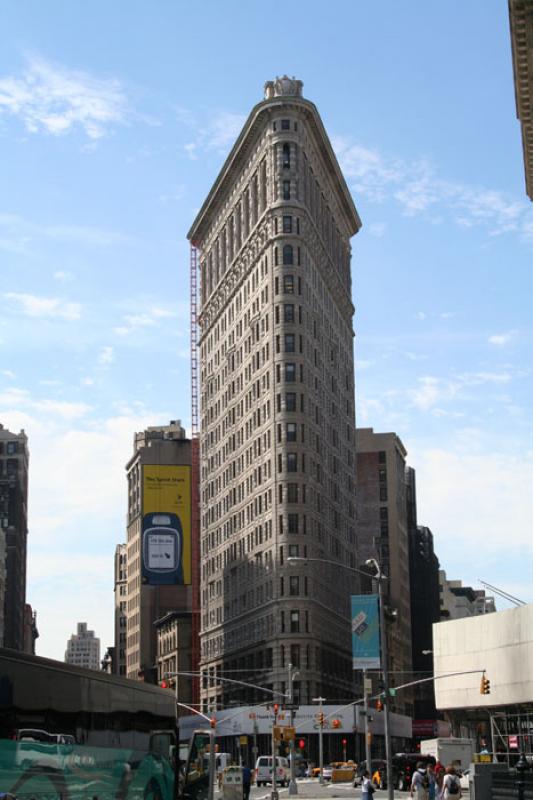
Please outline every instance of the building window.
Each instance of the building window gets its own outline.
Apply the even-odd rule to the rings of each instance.
[[[290,633],[299,633],[300,631],[299,610],[292,610],[290,613]],[[293,663],[294,667],[296,665]]]
[[[380,497],[380,502],[387,502],[387,490],[386,486],[380,486],[380,493],[379,491]]]
[[[293,265],[294,261],[293,254],[293,249],[292,245],[285,245],[283,248],[283,266]]]
[[[295,442],[297,439],[297,427],[296,423],[286,423],[286,442]]]
[[[284,144],[283,147],[283,158],[282,160],[283,168],[290,168],[290,145],[288,144]]]
[[[290,120],[288,119],[282,119],[281,122],[281,130],[290,130]]]
[[[296,404],[296,393],[289,392],[285,394],[286,404],[286,411],[297,411]]]
[[[295,353],[295,334],[285,334],[285,353]]]
[[[298,484],[290,483],[287,486],[287,503],[298,503]]]
[[[288,533],[298,533],[298,514],[287,514],[287,529]]]
[[[284,216],[282,217],[283,227],[283,233],[292,233],[292,216]]]
[[[285,364],[285,382],[296,382],[296,365],[290,362]]]
[[[299,596],[299,576],[293,576],[295,575],[289,577],[289,596]]]
[[[299,555],[299,545],[297,544],[290,544],[288,548],[288,551],[289,557],[298,557]]]
[[[287,453],[287,472],[297,472],[297,453]]]
[[[379,451],[378,454],[378,462],[381,464],[385,464],[386,462],[386,451]]]
[[[283,294],[294,294],[294,275],[284,275],[283,278]]]
[[[283,200],[290,200],[290,181],[288,180],[284,180],[283,183]]]
[[[295,320],[295,310],[293,304],[284,304],[284,323],[293,323]]]
[[[387,474],[385,469],[380,469],[379,472],[379,479],[380,483],[385,483],[387,479]]]

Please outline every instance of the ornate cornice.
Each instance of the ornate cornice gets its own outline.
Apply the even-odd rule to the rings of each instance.
[[[533,100],[533,0],[509,0],[509,10],[514,79],[517,114],[521,126],[526,185],[526,192],[533,201],[533,112],[532,108]]]

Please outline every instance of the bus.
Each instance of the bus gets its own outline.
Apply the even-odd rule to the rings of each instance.
[[[12,794],[19,800],[42,798],[49,800],[103,800],[111,797],[123,800],[174,800],[179,786],[175,720],[175,697],[169,690],[48,659],[0,648],[0,791]]]

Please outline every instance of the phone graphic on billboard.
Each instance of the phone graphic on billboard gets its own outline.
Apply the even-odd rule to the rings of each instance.
[[[183,532],[180,520],[176,514],[168,513],[154,513],[143,516],[143,545],[142,550],[143,572],[143,582],[150,584],[183,584]]]

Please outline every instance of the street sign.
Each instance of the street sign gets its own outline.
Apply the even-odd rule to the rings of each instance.
[[[294,741],[295,737],[295,728],[290,726],[273,726],[273,736],[276,741]]]
[[[239,742],[241,746],[246,746],[248,743],[248,737],[246,736],[240,736],[239,738]]]

